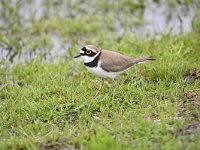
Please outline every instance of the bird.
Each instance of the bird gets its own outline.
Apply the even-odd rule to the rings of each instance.
[[[97,76],[102,78],[102,82],[101,85],[97,91],[98,92],[94,95],[97,96],[104,84],[104,79],[106,78],[110,78],[113,80],[117,79],[118,76],[123,73],[127,71],[128,69],[137,64],[139,64],[155,60],[153,57],[149,56],[148,57],[136,58],[129,57],[114,51],[102,49],[97,47],[98,46],[91,45],[87,45],[83,47],[82,47],[80,51],[80,54],[74,57],[75,59],[81,57],[83,60],[85,66],[88,70],[91,73]]]

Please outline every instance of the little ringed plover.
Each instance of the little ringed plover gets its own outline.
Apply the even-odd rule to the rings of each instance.
[[[129,69],[131,67],[136,64],[144,63],[146,62],[155,60],[155,59],[151,57],[135,58],[128,57],[119,53],[107,50],[100,49],[93,45],[86,45],[88,46],[84,46],[80,51],[80,52],[81,53],[73,58],[77,58],[81,57],[83,59],[84,63],[84,64],[90,73],[94,74],[97,76],[104,78],[109,78],[114,79],[122,73]]]

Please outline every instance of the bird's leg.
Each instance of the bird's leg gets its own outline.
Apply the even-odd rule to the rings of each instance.
[[[113,79],[112,88],[113,86],[112,99],[113,100],[114,100],[116,92],[117,84],[116,86],[117,80],[118,79]]]
[[[94,98],[98,95],[104,84],[104,78],[102,78],[102,80],[101,84],[96,93],[94,97]]]

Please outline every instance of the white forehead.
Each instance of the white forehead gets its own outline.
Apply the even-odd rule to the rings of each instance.
[[[84,54],[84,51],[82,50],[79,51],[81,52],[79,53]]]

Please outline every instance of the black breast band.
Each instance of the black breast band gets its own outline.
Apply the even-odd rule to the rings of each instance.
[[[101,54],[101,50],[99,54],[99,55],[95,57],[96,58],[92,61],[87,63],[84,63],[85,66],[93,68],[93,67],[97,67],[98,66],[98,62]]]

